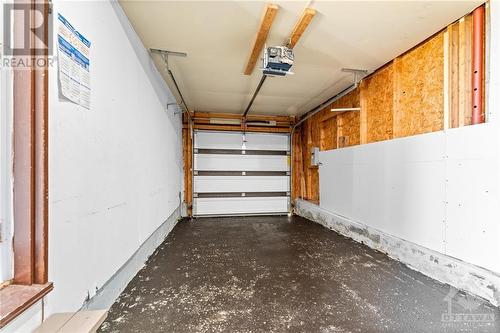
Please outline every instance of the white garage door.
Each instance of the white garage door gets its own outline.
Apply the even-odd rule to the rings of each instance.
[[[282,134],[249,133],[225,132],[216,132],[194,131],[193,213],[195,216],[214,215],[243,215],[285,213],[289,212],[290,196],[290,180],[289,163],[290,149],[289,136]]]

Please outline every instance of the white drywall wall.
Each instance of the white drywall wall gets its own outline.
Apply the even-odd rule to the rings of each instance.
[[[12,204],[11,206],[13,192],[12,183],[12,155],[11,153],[13,121],[12,116],[12,98],[5,98],[12,95],[12,71],[6,67],[1,67],[0,70],[0,162],[0,283],[12,278],[13,273],[12,230],[13,226],[12,219]],[[4,35],[4,24],[0,24],[0,36]],[[0,17],[3,17],[3,5],[0,5]]]
[[[182,169],[180,124],[180,116],[173,114],[173,108],[166,110],[166,98],[160,97],[151,80],[121,24],[112,5],[108,1],[86,2],[73,2],[55,1],[54,12],[60,13],[91,42],[91,109],[87,110],[69,102],[59,100],[56,66],[50,70],[50,154],[50,192],[49,277],[56,287],[48,298],[49,312],[77,310],[90,292],[90,298],[132,255],[154,230],[160,226],[180,204],[179,192]],[[55,24],[54,35],[58,31]]]
[[[49,94],[49,278],[54,284],[54,289],[46,298],[45,317],[56,312],[77,311],[88,297],[92,297],[135,252],[152,233],[177,210],[180,203],[182,169],[181,120],[172,107],[166,110],[166,104],[174,99],[117,4],[106,1],[89,2],[85,1],[55,1],[52,19],[54,23],[54,37],[57,32],[57,12],[61,14],[92,43],[90,64],[92,93],[90,111],[59,98],[57,66],[50,69]],[[17,319],[11,327],[21,331],[29,331],[36,321],[24,318],[25,325]]]
[[[488,89],[488,123],[405,138],[329,151],[319,153],[322,164],[320,168],[320,207],[326,210],[389,234],[487,269],[500,273],[500,145],[499,107],[500,103],[500,2],[491,2],[490,67]]]

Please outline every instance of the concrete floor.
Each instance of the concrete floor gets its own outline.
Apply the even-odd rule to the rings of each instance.
[[[180,222],[166,240],[150,258],[146,265],[130,283],[111,309],[107,319],[100,328],[102,332],[364,332],[500,332],[500,310],[470,296],[459,292],[450,303],[445,299],[451,288],[414,271],[384,255],[301,217],[240,217],[236,218],[202,218]],[[465,322],[446,322],[441,319],[450,312],[449,303],[453,314],[485,314],[485,316],[461,317]],[[483,321],[471,323],[472,318]]]

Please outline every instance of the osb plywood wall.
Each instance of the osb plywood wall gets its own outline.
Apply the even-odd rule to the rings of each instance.
[[[361,107],[363,111],[360,115],[361,117],[361,127],[360,131],[362,136],[361,143],[375,142],[394,138],[393,137],[393,66],[392,63],[380,70],[377,74],[367,78],[360,83],[361,103]]]
[[[191,151],[193,143],[190,129],[188,124],[184,124],[182,131],[183,149],[183,158],[184,180],[184,200],[187,205],[188,209],[188,214],[191,215],[192,197],[192,164],[193,164]]]
[[[304,122],[294,133],[294,178],[291,197],[305,199],[315,203],[319,203],[319,183],[318,168],[310,165],[312,147],[318,147],[322,150],[328,150],[426,133],[470,124],[471,111],[471,66],[472,24],[471,15],[468,15],[404,54],[396,58],[360,82],[358,89],[345,96]],[[331,108],[350,108],[361,107],[361,111],[355,111],[340,113],[331,112]]]
[[[347,112],[340,115],[336,116],[337,120],[337,136],[338,134],[337,144],[338,148],[341,148],[360,144],[360,112]],[[356,106],[359,107],[359,104]]]
[[[444,70],[443,33],[440,33],[425,43],[393,61],[393,74],[394,96],[393,115],[394,119],[393,130],[394,137],[402,137],[441,130],[443,129],[444,111],[443,105],[444,101],[443,94]]]
[[[337,120],[335,116],[320,122],[320,150],[329,150],[333,149],[337,147],[337,139],[338,135],[337,126]]]

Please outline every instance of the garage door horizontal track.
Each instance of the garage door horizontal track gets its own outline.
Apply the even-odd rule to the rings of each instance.
[[[352,241],[301,217],[261,216],[257,217],[215,217],[181,221],[128,286],[110,310],[108,318],[99,329],[103,332],[362,332],[448,332],[470,331],[471,326],[447,320],[447,314],[479,313],[494,317],[494,323],[474,323],[476,332],[500,332],[499,310],[486,304],[480,300],[453,290],[412,270],[380,253]]]

